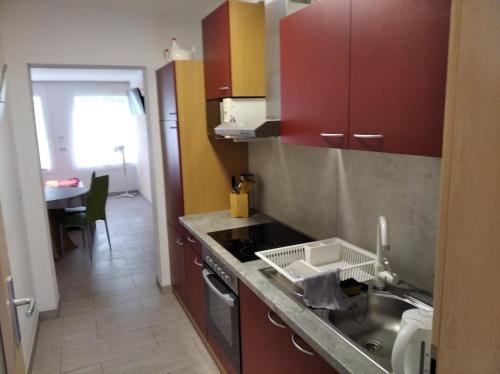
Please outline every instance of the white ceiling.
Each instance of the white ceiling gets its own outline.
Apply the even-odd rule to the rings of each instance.
[[[110,82],[129,82],[140,86],[142,82],[142,70],[124,69],[93,69],[81,68],[77,69],[73,68],[31,68],[31,75],[32,81],[90,81],[97,82],[101,81]]]

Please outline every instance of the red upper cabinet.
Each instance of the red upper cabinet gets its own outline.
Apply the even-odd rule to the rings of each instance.
[[[170,63],[157,71],[156,73],[157,77],[159,109],[160,121],[164,121],[171,120],[175,121],[178,119],[177,112],[176,87],[175,80],[175,63]]]
[[[351,64],[350,127],[349,148],[356,149],[440,157],[442,146],[449,24],[450,14],[450,0],[378,0],[374,1],[352,0]],[[367,137],[367,135],[382,135],[383,138]]]
[[[225,2],[202,21],[203,42],[206,98],[211,99],[231,96],[231,64],[229,32],[229,2]]]
[[[304,9],[281,20],[281,49],[282,139],[284,143],[343,148],[347,146],[348,128],[349,71],[349,38],[350,0],[326,0],[317,2]]]

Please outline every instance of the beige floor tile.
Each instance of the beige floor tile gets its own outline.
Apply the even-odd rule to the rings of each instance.
[[[61,292],[61,313],[59,318],[41,322],[33,370],[33,374],[78,374],[129,373],[133,374],[190,373],[208,374],[219,373],[173,293],[161,294],[157,288],[154,270],[156,259],[152,230],[151,207],[141,198],[127,200],[109,199],[107,210],[111,231],[113,251],[109,250],[103,224],[99,222],[93,248],[94,261],[90,261],[88,251],[82,248],[80,231],[69,232],[72,238],[80,248],[70,251],[56,263],[56,271]]]
[[[61,349],[56,349],[48,351],[41,353],[36,353],[33,364],[32,374],[39,374],[60,373],[61,367]]]
[[[104,361],[119,358],[137,352],[150,350],[156,348],[157,344],[150,328],[127,332],[109,337],[86,341],[87,342],[72,342],[67,346],[62,349],[62,356],[61,367],[63,371],[73,370],[100,363]]]
[[[68,371],[63,372],[62,374],[101,374],[103,373],[101,364],[95,364],[97,365],[93,365],[79,369]]]

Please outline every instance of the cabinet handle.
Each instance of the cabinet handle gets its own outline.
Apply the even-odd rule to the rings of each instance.
[[[345,137],[344,136],[344,134],[340,133],[320,133],[321,138],[322,137],[337,138]]]
[[[184,246],[184,242],[179,238],[177,238],[176,243],[181,246]]]
[[[176,112],[169,112],[169,115],[175,115],[178,113]]]
[[[305,349],[301,347],[300,346],[296,341],[296,335],[294,334],[292,334],[292,342],[296,349],[305,354],[310,356],[314,356],[314,353]]]
[[[197,241],[193,239],[189,236],[187,238],[190,243],[197,243]]]
[[[273,319],[271,315],[271,311],[268,311],[267,315],[268,319],[271,323],[277,327],[284,329],[287,327],[282,324],[277,322]]]
[[[203,263],[201,262],[196,258],[194,260],[195,265],[200,266],[198,267],[203,267]]]
[[[353,134],[354,139],[355,138],[362,139],[380,139],[384,138],[383,134]]]
[[[219,90],[223,91],[224,90],[228,90],[231,88],[228,86],[223,86],[225,87],[220,87]]]

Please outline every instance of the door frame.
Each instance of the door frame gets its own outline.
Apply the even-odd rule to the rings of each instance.
[[[160,258],[162,255],[160,249],[159,217],[158,206],[164,206],[157,201],[157,189],[155,184],[156,176],[155,170],[156,164],[154,157],[152,117],[151,112],[151,90],[148,83],[148,78],[147,67],[143,65],[134,66],[132,65],[96,65],[74,64],[56,64],[30,63],[27,66],[30,87],[30,93],[33,97],[33,82],[31,78],[31,69],[36,68],[67,69],[85,69],[130,70],[142,71],[143,80],[145,101],[146,122],[148,153],[150,169],[151,202],[153,214],[154,240],[155,250]],[[50,235],[48,215],[44,215],[43,222],[48,233]],[[165,275],[156,273],[157,279],[160,279]],[[31,103],[31,109],[34,114],[34,108],[32,100]],[[43,190],[43,181],[41,180],[40,186]],[[35,153],[39,153],[38,148]]]
[[[11,311],[9,305],[8,288],[6,280],[11,274],[10,267],[5,230],[3,222],[3,216],[2,207],[0,203],[0,277],[1,281],[0,290],[0,318],[1,334],[3,346],[4,356],[6,369],[8,373],[24,374],[26,372],[24,359],[21,345],[16,345],[15,340],[15,336]]]

